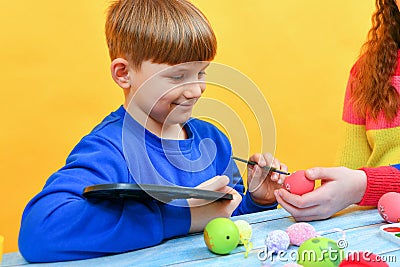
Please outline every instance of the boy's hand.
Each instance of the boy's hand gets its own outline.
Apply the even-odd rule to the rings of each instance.
[[[225,217],[227,218],[231,216],[233,212],[239,205],[242,199],[241,195],[235,190],[227,185],[229,182],[229,178],[226,176],[217,176],[203,183],[195,188],[202,189],[222,192],[225,193],[229,193],[233,195],[233,200],[218,200],[214,201],[195,199],[189,199],[188,202],[190,207],[191,215],[191,223],[190,232],[195,232],[202,231],[208,222],[213,219],[219,217]]]
[[[285,177],[285,175],[269,171],[264,170],[263,167],[267,166],[271,166],[279,169],[287,171],[287,165],[282,164],[269,153],[262,154],[255,154],[251,156],[249,160],[253,161],[258,163],[258,165],[248,165],[248,192],[251,194],[252,200],[261,205],[265,205],[272,204],[276,202],[276,198],[274,194],[274,190],[281,188]]]

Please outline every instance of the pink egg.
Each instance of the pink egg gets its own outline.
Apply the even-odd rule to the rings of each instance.
[[[305,172],[304,170],[300,170],[295,172],[289,176],[285,178],[284,184],[284,188],[293,194],[302,195],[309,192],[313,191],[315,186],[315,181],[307,179],[305,176]]]
[[[383,195],[378,202],[378,211],[384,220],[390,223],[396,223],[400,222],[400,193],[392,192],[390,192]]]
[[[303,222],[299,222],[301,223],[296,223],[292,225],[287,228],[286,233],[288,234],[290,241],[290,243],[294,245],[299,246],[305,241],[311,238],[317,237],[317,233],[315,229],[311,224]]]

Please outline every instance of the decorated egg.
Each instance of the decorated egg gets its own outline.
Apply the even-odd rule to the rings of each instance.
[[[217,254],[229,254],[232,250],[236,248],[239,242],[240,238],[239,231],[235,223],[229,219],[225,218],[215,218],[209,222],[206,226],[204,230],[204,240],[209,250]]]
[[[309,180],[309,179],[305,177],[305,172],[304,170],[301,170],[297,171],[285,178],[284,183],[284,187],[285,189],[293,194],[302,195],[306,193],[310,192],[314,190],[315,182],[314,180]]]
[[[275,230],[268,233],[266,239],[265,238],[265,243],[268,253],[276,253],[282,251],[286,251],[290,245],[290,241],[289,237],[285,231],[279,230]]]
[[[287,228],[286,232],[288,235],[290,239],[290,243],[294,245],[299,246],[305,241],[309,239],[317,236],[317,233],[315,229],[311,224],[303,222],[299,222],[301,223],[297,223],[293,224]]]
[[[250,224],[247,221],[243,220],[236,220],[238,221],[234,221],[234,222],[238,228],[240,237],[239,244],[242,245],[244,240],[250,241],[252,234],[252,228]]]
[[[379,199],[378,204],[378,211],[384,220],[390,223],[396,223],[400,222],[400,193],[392,192],[390,192],[385,194]]]
[[[315,237],[308,240],[302,243],[298,249],[297,263],[305,267],[337,267],[344,258],[344,250],[338,247],[337,242],[331,239],[323,237]]]
[[[361,252],[355,252],[351,254],[345,259],[340,263],[339,267],[389,267],[389,265],[385,262],[377,255],[370,252],[363,252],[359,251]]]

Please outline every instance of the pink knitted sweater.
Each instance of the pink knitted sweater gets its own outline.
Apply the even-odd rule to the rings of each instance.
[[[344,133],[343,142],[340,149],[338,165],[348,167],[354,169],[362,169],[367,175],[367,188],[364,196],[359,205],[368,206],[376,206],[381,196],[388,192],[400,192],[400,170],[390,166],[392,164],[400,164],[400,109],[394,121],[387,122],[382,112],[376,121],[367,114],[366,118],[359,117],[353,110],[352,106],[350,85],[355,76],[357,62],[351,70],[344,103],[343,118]],[[399,49],[397,69],[392,77],[392,84],[400,94],[400,51]]]

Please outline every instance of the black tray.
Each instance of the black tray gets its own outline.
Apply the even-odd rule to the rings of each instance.
[[[136,199],[143,200],[154,199],[162,201],[170,201],[176,199],[187,199],[191,198],[211,200],[223,199],[228,200],[232,200],[233,198],[232,194],[187,187],[175,186],[169,186],[150,184],[141,184],[119,183],[113,183],[109,184],[101,184],[84,187],[83,196],[88,199]]]

